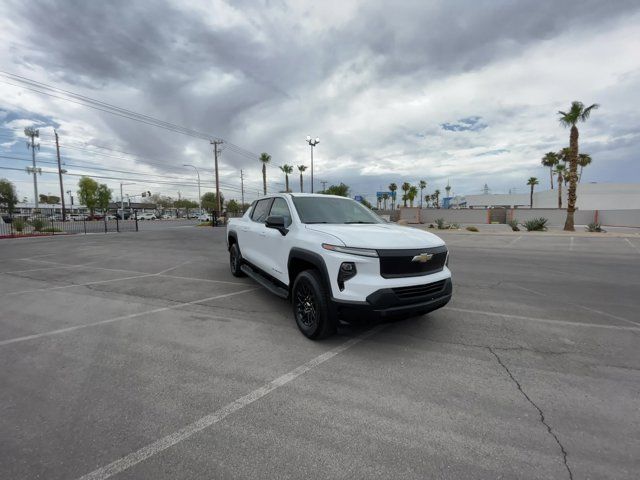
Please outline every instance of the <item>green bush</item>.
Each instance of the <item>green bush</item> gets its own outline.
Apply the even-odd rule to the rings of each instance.
[[[12,221],[13,228],[18,232],[22,232],[24,229],[25,225],[25,221],[21,218],[14,218]]]
[[[201,227],[205,227],[206,226],[210,227],[212,226],[212,222],[210,221],[206,222],[202,222],[197,225],[197,226]]]
[[[437,228],[440,229],[445,229],[445,222],[443,218],[439,218],[437,219],[436,220]]]
[[[548,219],[540,217],[541,218],[534,218],[527,221],[523,224],[527,231],[547,231],[546,223],[548,222]]]
[[[520,231],[520,230],[518,226],[518,221],[515,219],[509,220],[508,225],[513,229],[511,230],[517,232]]]
[[[466,229],[467,231],[474,232],[479,232],[478,228],[474,226],[467,226]]]
[[[586,228],[587,232],[599,232],[604,233],[607,231],[603,229],[602,228],[600,223],[593,222],[589,224],[588,224]]]
[[[42,219],[38,218],[34,218],[30,222],[35,232],[41,232],[44,226],[44,222]]]

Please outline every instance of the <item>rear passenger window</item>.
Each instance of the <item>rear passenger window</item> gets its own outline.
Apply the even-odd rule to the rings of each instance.
[[[254,208],[253,212],[251,217],[254,222],[264,223],[268,215],[269,210],[272,202],[271,198],[259,200]]]
[[[288,227],[291,223],[291,214],[286,201],[283,198],[279,197],[275,198],[269,215],[272,216],[280,216],[284,217],[285,223],[285,227]]]

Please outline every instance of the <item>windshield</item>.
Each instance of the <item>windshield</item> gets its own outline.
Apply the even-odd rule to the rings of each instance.
[[[347,198],[325,197],[293,197],[293,201],[299,216],[302,223],[360,224],[368,224],[383,223],[381,219],[367,208],[356,201]]]

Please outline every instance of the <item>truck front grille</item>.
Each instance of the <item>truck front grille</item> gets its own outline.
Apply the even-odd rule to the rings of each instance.
[[[394,278],[426,275],[442,271],[445,264],[447,253],[446,245],[432,248],[418,249],[388,250],[378,250],[381,276],[385,278]],[[423,254],[432,255],[430,259],[424,262],[413,261],[414,258]]]
[[[420,297],[439,292],[445,287],[446,280],[442,280],[440,281],[427,284],[393,288],[393,292],[395,293],[397,297],[404,299],[412,298],[416,297]]]

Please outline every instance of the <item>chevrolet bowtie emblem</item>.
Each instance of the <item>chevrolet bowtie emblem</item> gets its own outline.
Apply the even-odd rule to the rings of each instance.
[[[430,260],[433,256],[432,254],[426,253],[421,253],[421,254],[414,256],[411,261],[414,262],[419,263],[425,263]]]

